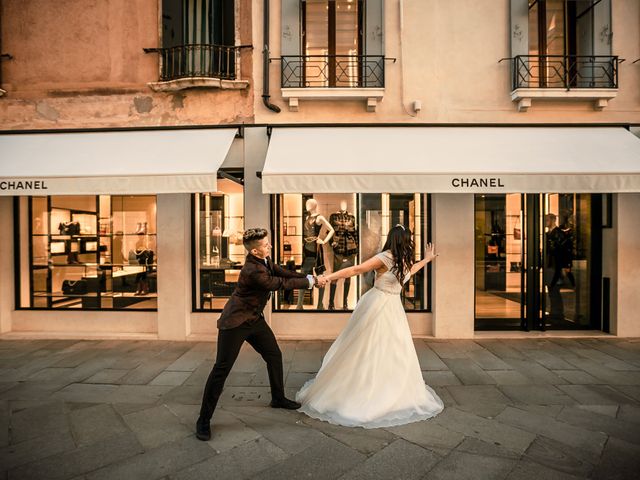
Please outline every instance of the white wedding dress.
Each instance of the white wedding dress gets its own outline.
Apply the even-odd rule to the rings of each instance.
[[[307,382],[296,395],[296,400],[303,404],[299,410],[311,417],[339,425],[371,428],[395,426],[431,418],[443,410],[443,403],[434,391],[424,382],[400,295],[402,286],[391,270],[393,263],[391,252],[387,251],[377,255],[389,270],[376,278],[374,287],[361,297],[346,327],[332,345],[325,356],[317,376]],[[409,279],[408,273],[403,282]]]

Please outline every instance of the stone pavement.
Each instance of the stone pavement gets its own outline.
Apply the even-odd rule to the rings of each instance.
[[[640,339],[531,339],[519,340],[415,340],[425,380],[438,391],[447,408],[435,419],[399,427],[369,430],[333,426],[290,411],[270,409],[268,380],[262,359],[247,346],[233,369],[214,419],[212,441],[200,442],[192,434],[203,387],[213,361],[215,344],[137,341],[0,341],[0,479],[147,479],[326,479],[519,479],[640,478]],[[287,387],[289,396],[316,372],[330,343],[319,342],[282,342]]]

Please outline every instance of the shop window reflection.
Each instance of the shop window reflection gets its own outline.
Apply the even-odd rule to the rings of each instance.
[[[22,308],[66,309],[136,309],[153,310],[157,308],[156,196],[77,195],[73,196],[26,197],[20,199],[20,222],[28,228],[22,230],[31,240],[20,251],[21,271],[30,273],[20,279],[20,304]]]
[[[218,179],[218,192],[194,195],[194,266],[195,270],[194,301],[193,309],[196,311],[207,310],[221,311],[235,288],[246,254],[242,241],[244,229],[244,191],[242,183],[242,171],[229,173],[229,178]]]
[[[328,273],[365,261],[379,252],[384,244],[389,227],[400,223],[413,232],[416,245],[416,260],[421,259],[427,227],[426,216],[427,196],[420,194],[332,194],[285,194],[277,196],[275,215],[274,259],[285,268],[307,274],[323,271]],[[361,295],[373,286],[374,276],[373,272],[362,276],[339,281],[324,289],[277,292],[275,310],[352,310]],[[406,310],[424,310],[428,308],[425,296],[425,271],[423,270],[406,285],[403,295]]]

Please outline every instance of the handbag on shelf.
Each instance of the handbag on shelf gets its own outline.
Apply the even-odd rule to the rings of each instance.
[[[58,227],[60,234],[65,235],[80,235],[80,226],[79,222],[61,222]]]
[[[87,280],[80,280],[63,280],[62,285],[62,291],[64,294],[75,295],[87,294]]]
[[[283,252],[288,253],[289,253],[292,251],[292,247],[290,242],[286,240],[283,243]]]
[[[499,249],[498,245],[487,245],[487,254],[490,255],[498,255],[498,251]]]

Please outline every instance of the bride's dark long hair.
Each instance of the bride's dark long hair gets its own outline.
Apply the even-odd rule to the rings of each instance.
[[[396,225],[389,231],[386,242],[383,247],[383,252],[388,250],[393,254],[394,265],[391,270],[401,283],[403,281],[406,274],[411,268],[414,262],[414,255],[415,245],[412,239],[412,234],[410,230],[401,225]]]

